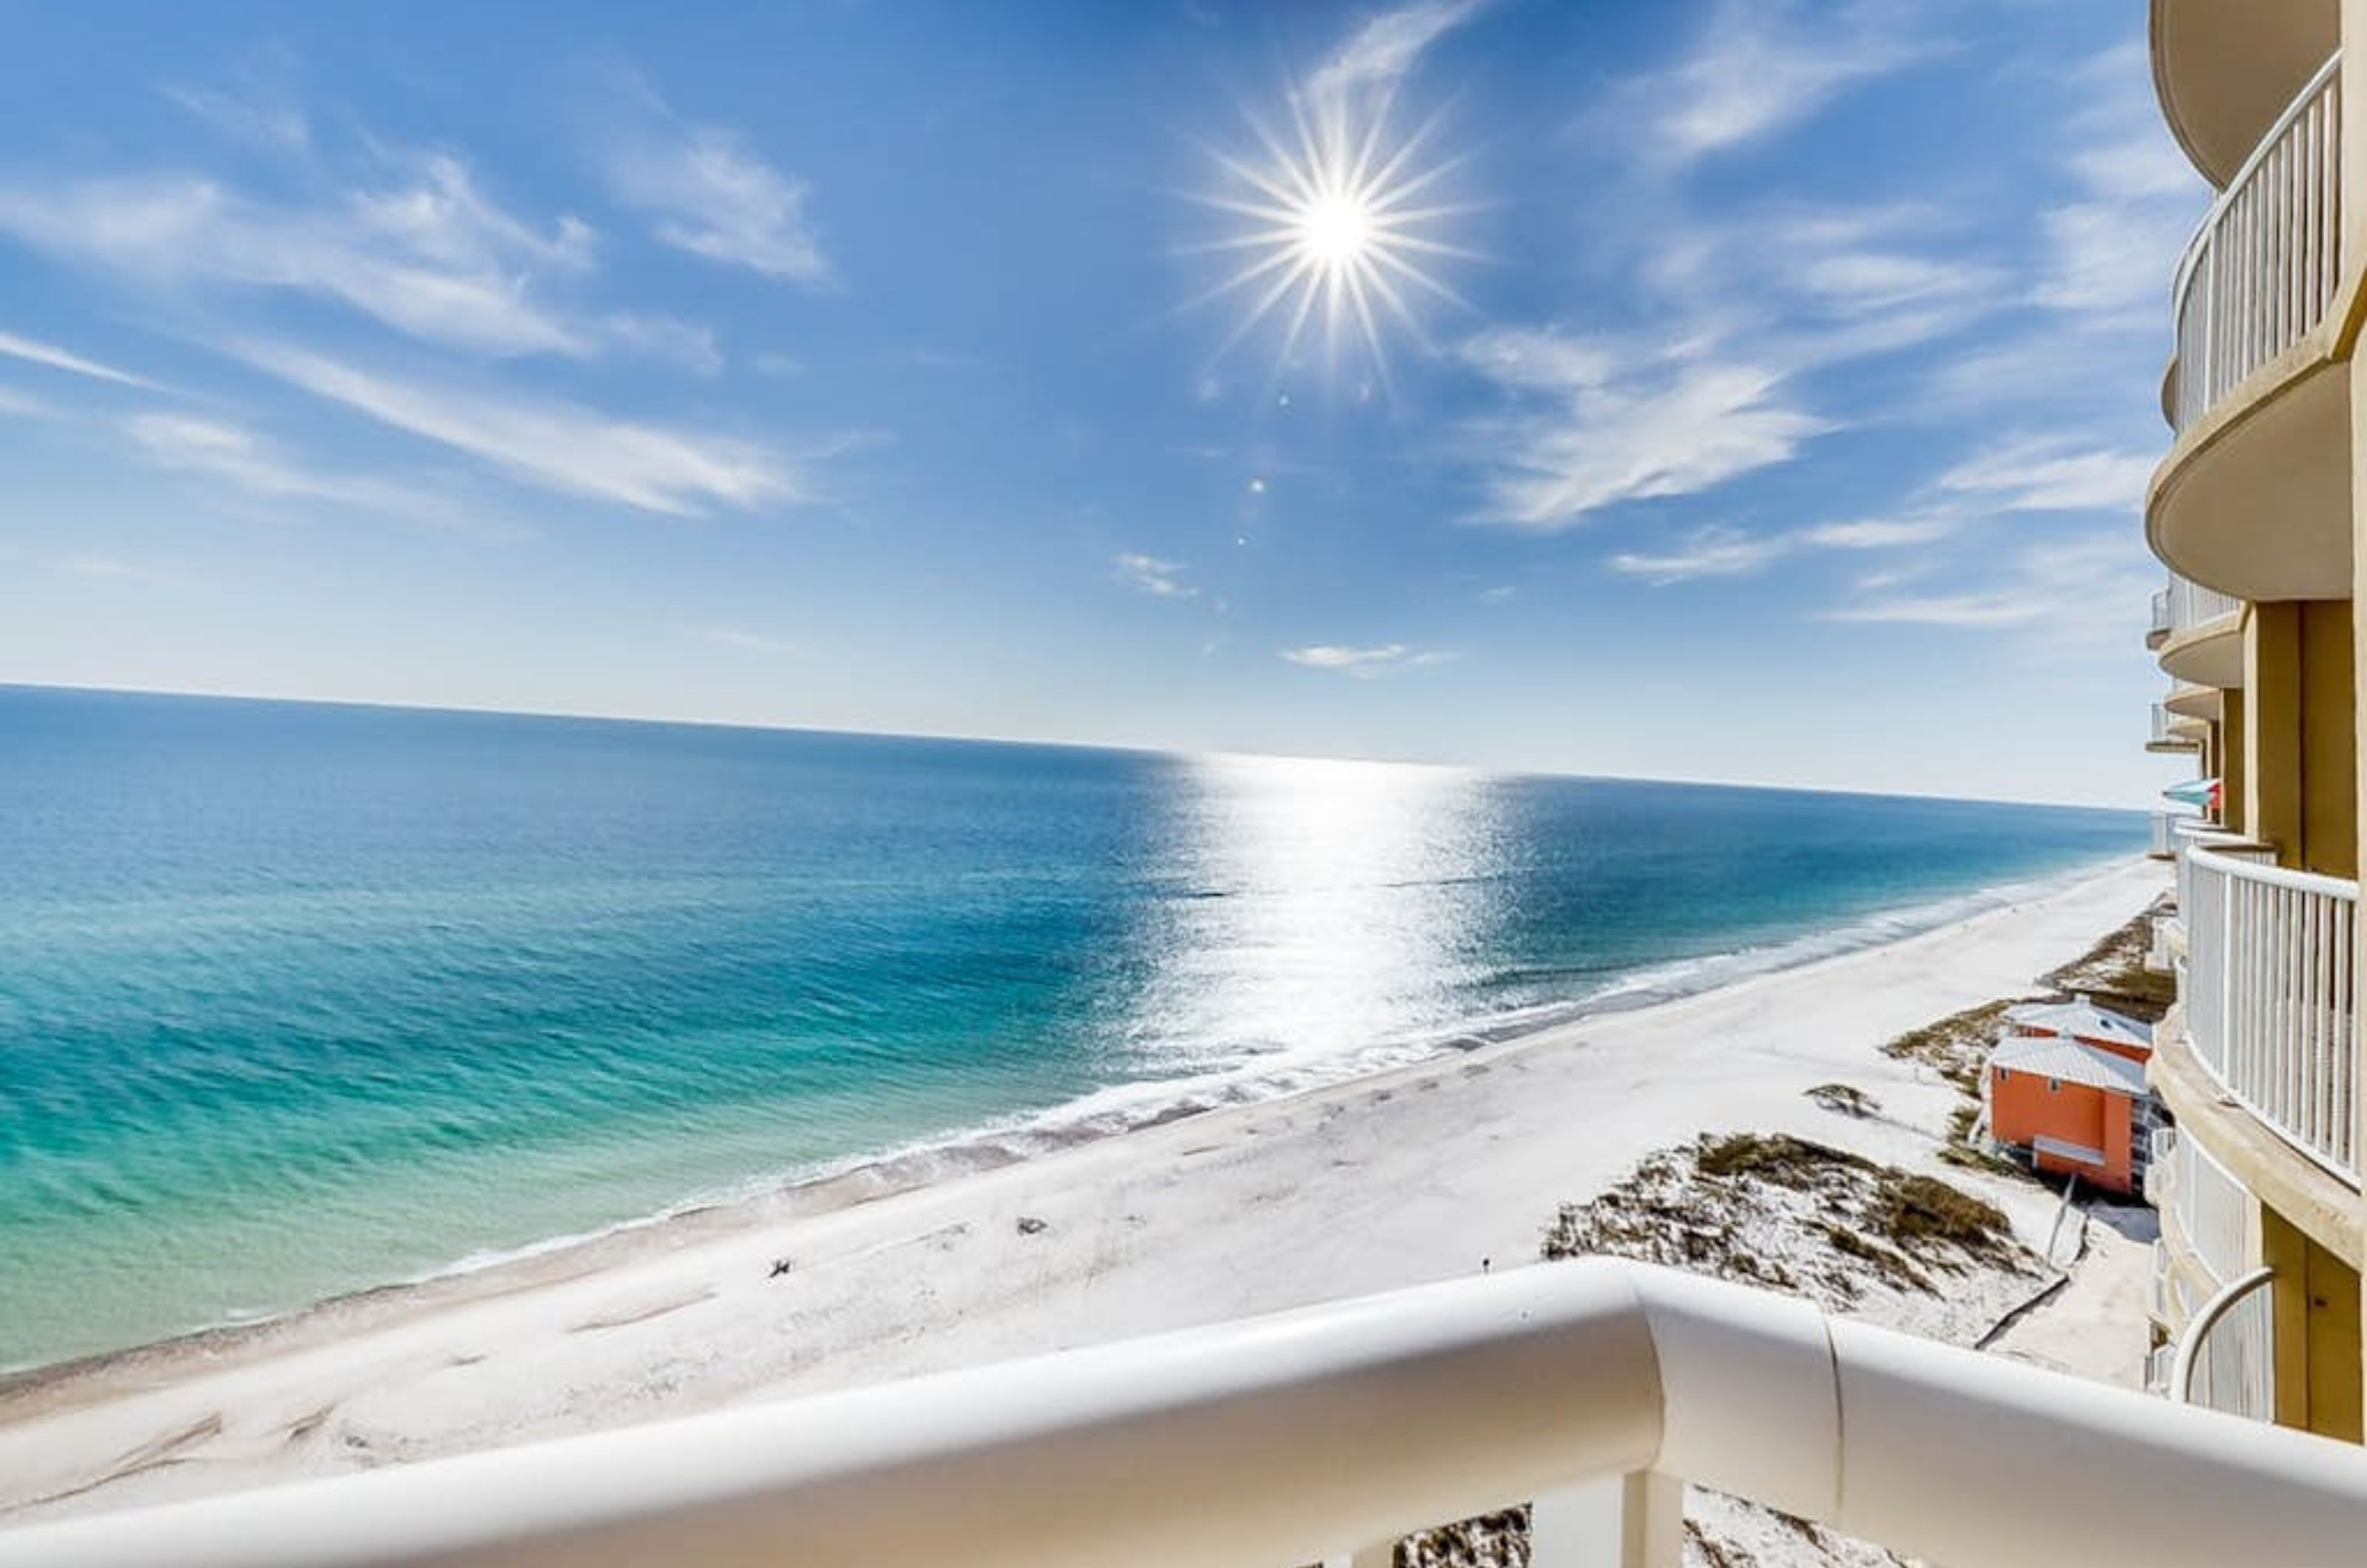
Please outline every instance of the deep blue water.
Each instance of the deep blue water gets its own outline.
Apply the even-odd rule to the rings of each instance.
[[[1995,890],[2141,850],[2142,815],[1431,769],[0,688],[0,1367],[32,1364],[267,1312],[958,1134],[1013,1144],[1291,1088],[1435,1049],[1459,1032],[1546,1019],[1591,998],[1677,988],[1932,922]]]

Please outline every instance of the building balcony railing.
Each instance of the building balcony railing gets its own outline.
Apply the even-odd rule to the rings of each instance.
[[[2171,636],[2184,636],[2240,615],[2244,602],[2236,596],[2203,586],[2173,573],[2164,592],[2167,603],[2167,629]]]
[[[2173,1399],[2261,1423],[2275,1419],[2273,1303],[2267,1270],[2260,1270],[2222,1297],[2196,1307],[2186,1333],[2199,1337],[2182,1390],[2174,1370],[2168,1393]]]
[[[2190,732],[2193,722],[2173,713],[2157,702],[2152,708],[2149,749],[2166,750],[2199,750],[2200,743]]]
[[[2169,590],[2156,590],[2151,598],[2146,644],[2148,649],[2157,649],[2171,632],[2171,623]]]
[[[2214,1289],[2238,1278],[2249,1265],[2248,1227],[2252,1199],[2242,1182],[2193,1137],[2173,1134],[2166,1152],[2168,1202],[2162,1207],[2169,1222],[2166,1225]]]
[[[18,1568],[301,1562],[322,1568],[657,1562],[729,1568],[790,1563],[963,1563],[968,1568],[1229,1568],[1317,1562],[1386,1563],[1402,1536],[1439,1523],[1533,1503],[1526,1560],[1535,1568],[1673,1568],[1682,1561],[1683,1483],[1695,1482],[1910,1556],[1971,1568],[2087,1562],[2207,1568],[2242,1562],[2347,1562],[2367,1537],[2367,1457],[2353,1446],[2167,1404],[2141,1394],[1825,1315],[1806,1302],[1638,1265],[1603,1259],[1547,1265],[935,1378],[0,1534],[0,1553]]]
[[[2173,427],[2182,432],[2251,374],[2296,344],[2319,323],[2335,294],[2339,268],[2339,54],[2329,59],[2280,118],[2218,198],[2188,246],[2173,287],[2177,354],[2171,409]]]
[[[2300,1153],[2350,1186],[2359,1186],[2354,1125],[2356,1107],[2354,933],[2358,883],[2293,871],[2217,849],[2190,846],[2180,858],[2180,904],[2190,944],[2183,989],[2187,1031],[2196,1058],[2227,1095]]]

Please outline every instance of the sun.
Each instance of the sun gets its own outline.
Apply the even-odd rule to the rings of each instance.
[[[1305,205],[1297,216],[1297,245],[1305,260],[1319,269],[1354,268],[1364,261],[1373,242],[1373,220],[1371,212],[1354,195],[1344,193],[1327,194]]]
[[[1427,299],[1470,307],[1438,274],[1446,261],[1481,257],[1447,238],[1448,224],[1474,205],[1442,200],[1440,191],[1457,162],[1435,157],[1431,146],[1435,119],[1405,136],[1394,135],[1388,102],[1357,103],[1342,95],[1292,94],[1286,134],[1251,118],[1255,155],[1211,152],[1225,188],[1194,198],[1232,219],[1235,231],[1194,250],[1239,255],[1240,264],[1191,303],[1237,299],[1244,309],[1219,354],[1264,321],[1282,323],[1281,363],[1294,366],[1311,330],[1319,333],[1334,368],[1348,351],[1361,351],[1370,369],[1386,380],[1386,338],[1399,332],[1427,346],[1417,307]]]

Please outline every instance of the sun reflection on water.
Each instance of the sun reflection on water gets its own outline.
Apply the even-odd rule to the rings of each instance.
[[[1484,950],[1500,839],[1499,810],[1485,778],[1465,771],[1371,762],[1221,756],[1192,759],[1170,861],[1175,889],[1154,937],[1135,1039],[1154,1059],[1186,1057],[1200,1065],[1313,1061],[1414,1039],[1451,1022]]]

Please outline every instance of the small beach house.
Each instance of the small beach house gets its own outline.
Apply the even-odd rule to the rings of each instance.
[[[2146,1082],[2146,1065],[2152,1053],[2151,1026],[2079,997],[2069,1002],[2025,1004],[2008,1010],[2004,1032],[1985,1067],[1983,1091],[1991,1139],[2049,1176],[2077,1176],[2090,1185],[2110,1193],[2129,1194],[2141,1189],[2153,1130],[2161,1119]]]

